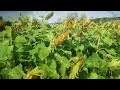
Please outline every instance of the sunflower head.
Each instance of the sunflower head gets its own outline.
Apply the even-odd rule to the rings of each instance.
[[[83,25],[84,27],[88,27],[90,23],[90,19],[86,19],[88,20],[83,21]]]
[[[66,21],[65,22],[66,29],[70,29],[74,28],[77,22],[77,19],[76,21],[73,17],[72,19],[70,19]]]

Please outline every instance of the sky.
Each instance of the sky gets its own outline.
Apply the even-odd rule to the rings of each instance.
[[[50,18],[48,22],[52,23],[56,22],[58,18],[65,17],[68,13],[77,12],[78,13],[78,17],[79,16],[84,13],[85,13],[88,18],[91,17],[95,17],[93,18],[100,17],[113,17],[113,13],[112,15],[109,11],[54,11],[54,16],[51,18]],[[35,18],[40,19],[39,15],[40,16],[43,15],[47,15],[48,11],[0,11],[0,16],[3,16],[4,19],[8,19],[8,16],[12,16],[16,18],[18,18],[20,14],[21,13],[26,16],[29,16],[31,19],[34,15]],[[117,14],[119,17],[120,15],[120,11],[111,11]]]

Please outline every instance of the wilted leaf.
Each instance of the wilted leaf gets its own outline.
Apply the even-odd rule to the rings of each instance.
[[[34,69],[30,71],[25,75],[24,74],[24,79],[35,79],[32,77],[37,76],[43,76],[44,74],[44,72],[39,68],[41,67],[35,67]]]
[[[75,79],[80,69],[84,62],[85,61],[81,60],[79,61],[74,65],[73,66],[69,76],[69,79]]]

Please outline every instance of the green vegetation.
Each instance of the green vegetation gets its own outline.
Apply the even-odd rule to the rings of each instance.
[[[120,45],[120,24],[118,21],[114,20],[110,20],[106,22],[103,21],[95,22],[87,20],[83,20],[82,18],[78,18],[76,23],[72,23],[72,27],[70,28],[66,24],[64,22],[60,24],[48,24],[46,19],[40,21],[34,18],[31,22],[28,17],[21,16],[18,21],[17,20],[12,23],[12,25],[5,25],[5,26],[4,30],[1,30],[0,35],[0,78],[3,79],[116,79],[120,78],[120,49],[119,51]],[[51,16],[47,16],[46,18],[49,19],[52,15],[51,13]],[[59,45],[57,44],[55,43],[59,43]]]

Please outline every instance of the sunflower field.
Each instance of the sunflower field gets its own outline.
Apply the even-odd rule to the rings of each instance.
[[[28,17],[22,16],[17,20],[16,20],[10,24],[7,23],[7,25],[4,20],[0,19],[0,78],[3,79],[119,79],[120,77],[120,21],[118,20],[110,20],[106,22],[101,20],[97,22],[94,22],[88,19],[84,19],[80,18],[76,19],[73,18],[66,20],[59,24],[51,24],[47,23],[47,19],[42,20],[42,21],[35,19],[34,18],[31,22]]]

